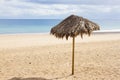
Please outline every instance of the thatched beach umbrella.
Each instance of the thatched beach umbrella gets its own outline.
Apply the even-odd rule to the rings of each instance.
[[[75,39],[76,36],[81,35],[81,38],[83,38],[83,34],[88,34],[90,37],[91,32],[95,30],[99,30],[100,29],[98,25],[95,23],[89,20],[82,17],[76,16],[77,15],[72,15],[70,16],[64,20],[54,27],[52,28],[50,33],[53,35],[54,35],[58,38],[62,38],[66,37],[67,41],[68,39],[68,37],[72,37],[73,38],[73,42],[72,47],[73,45],[72,52],[72,76],[74,73],[74,53]]]

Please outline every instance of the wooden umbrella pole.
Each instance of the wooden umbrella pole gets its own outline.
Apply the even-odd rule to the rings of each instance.
[[[75,37],[73,37],[73,41],[72,50],[72,75],[74,75],[74,54],[75,42]]]

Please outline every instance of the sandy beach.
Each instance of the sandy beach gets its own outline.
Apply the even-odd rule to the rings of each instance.
[[[71,76],[71,63],[72,53],[71,55],[72,49],[72,40],[70,37],[69,40],[62,39],[58,39],[51,35],[47,34],[1,34],[0,37],[0,80],[120,80],[120,33],[105,33],[103,34],[94,34],[90,36],[91,37],[86,36],[82,39],[81,40],[80,36],[76,37],[75,50],[75,75]]]

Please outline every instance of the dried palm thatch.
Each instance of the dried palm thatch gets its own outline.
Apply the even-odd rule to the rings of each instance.
[[[91,32],[95,30],[99,30],[100,29],[98,25],[95,23],[89,20],[82,17],[76,16],[77,15],[72,15],[70,16],[57,25],[51,29],[50,33],[54,35],[58,38],[61,38],[66,37],[67,41],[68,39],[68,37],[76,37],[77,35],[81,35],[81,38],[83,38],[83,34],[88,34],[90,37]]]

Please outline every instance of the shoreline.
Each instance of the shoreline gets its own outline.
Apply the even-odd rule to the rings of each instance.
[[[1,35],[23,35],[26,34],[24,35],[29,34],[49,34],[49,32],[45,32],[41,33],[6,33],[0,34]]]
[[[105,30],[93,31],[92,34],[115,34],[113,33],[117,34],[115,33],[120,33],[120,29],[116,29],[112,30]],[[50,34],[50,32],[38,32],[34,33],[4,33],[0,34],[1,35],[23,35],[26,34],[24,35],[29,34],[27,35],[32,34]]]
[[[53,45],[60,44],[70,44],[72,43],[72,39],[70,36],[67,41],[65,38],[61,39],[56,38],[55,36],[51,35],[48,33],[38,33],[32,34],[32,33],[30,34],[0,34],[0,45],[1,43],[0,47],[1,49],[5,48],[3,49],[8,48],[15,48],[28,47],[43,46]],[[103,33],[99,32],[100,33],[95,33],[91,34],[90,38],[88,35],[84,35],[82,40],[81,37],[78,35],[75,39],[76,43],[86,43],[97,42],[112,41],[116,40],[120,40],[120,32],[118,33],[114,32],[116,33],[110,32],[112,33],[108,32],[110,33],[106,32],[108,33],[101,32]]]

